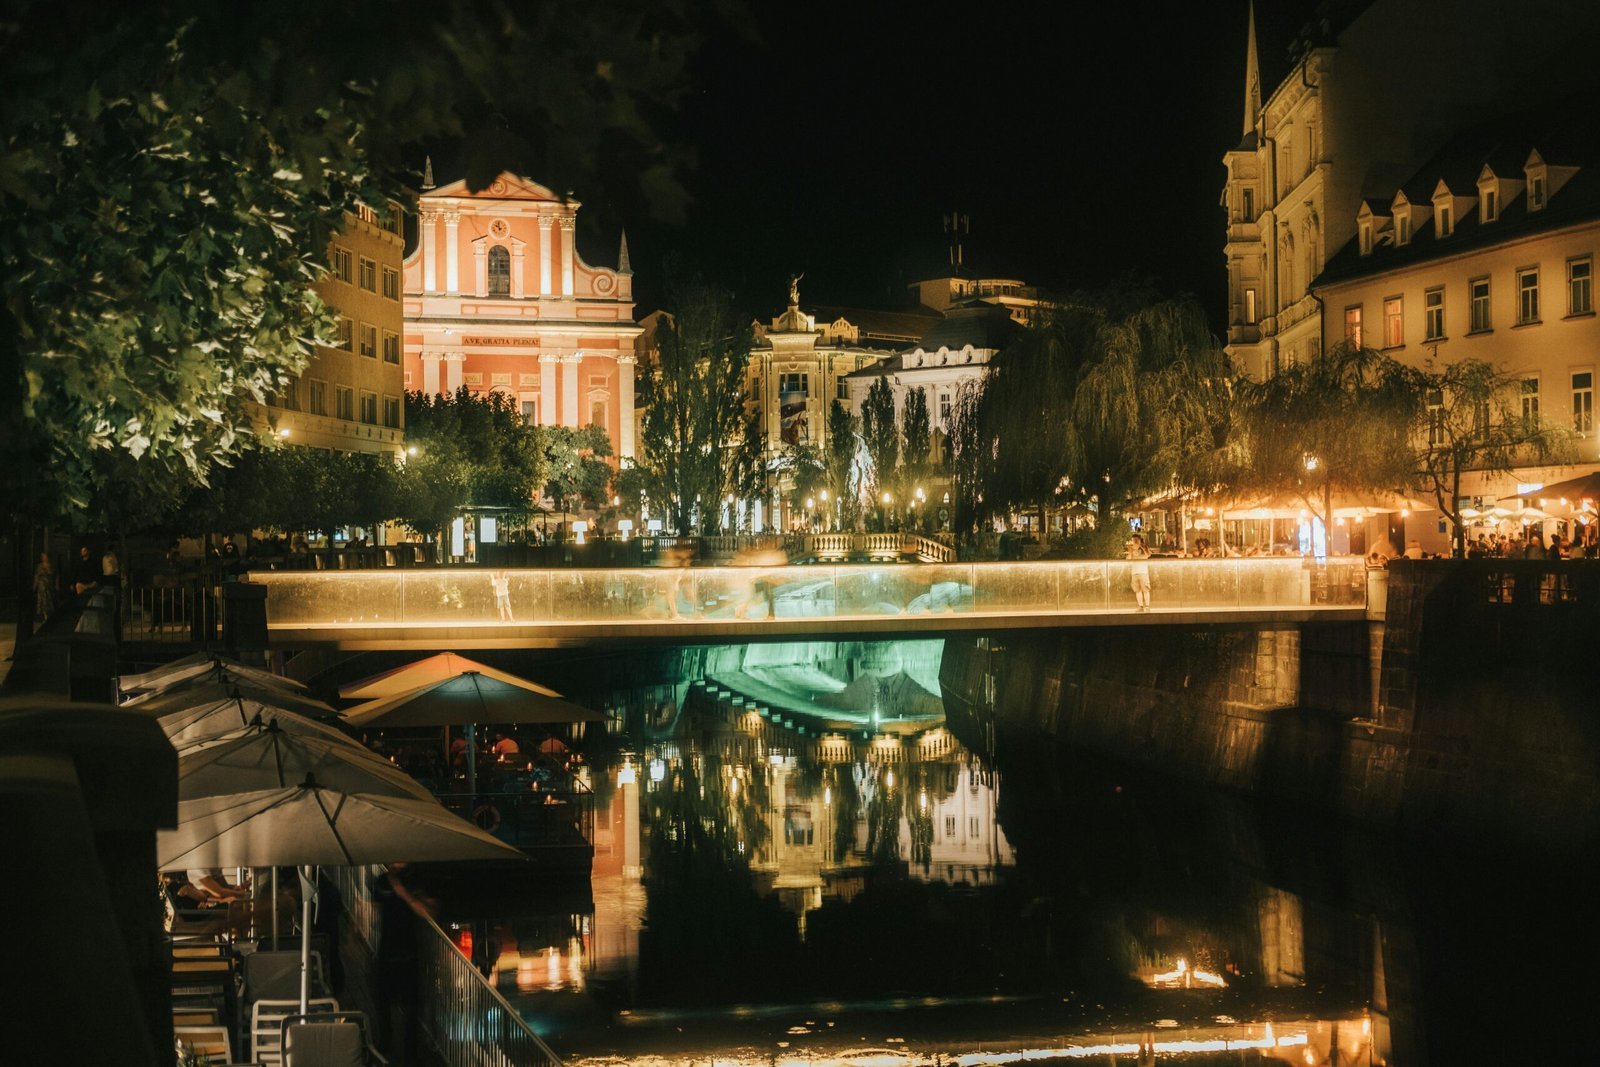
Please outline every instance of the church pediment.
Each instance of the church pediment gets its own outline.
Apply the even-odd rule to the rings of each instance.
[[[503,172],[485,188],[475,192],[469,190],[464,178],[422,193],[422,199],[447,198],[561,202],[562,198],[548,188],[528,178],[520,177],[509,172]]]

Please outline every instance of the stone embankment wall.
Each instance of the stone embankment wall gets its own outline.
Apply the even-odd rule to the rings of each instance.
[[[1516,840],[1580,847],[1600,835],[1600,565],[1433,561],[1391,567],[1386,621],[1277,627],[1153,627],[1025,633],[947,642],[942,678],[952,725],[973,746],[1037,743],[1042,738],[1205,782],[1333,811],[1362,820],[1430,831],[1489,832]]]

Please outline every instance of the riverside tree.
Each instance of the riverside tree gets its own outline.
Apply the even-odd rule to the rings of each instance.
[[[1572,430],[1543,418],[1536,406],[1524,407],[1519,389],[1523,376],[1506,372],[1482,360],[1468,359],[1436,366],[1431,359],[1422,369],[1408,368],[1402,372],[1409,393],[1408,404],[1413,420],[1410,432],[1417,480],[1452,524],[1456,556],[1465,556],[1465,526],[1461,514],[1463,476],[1469,472],[1508,473],[1518,463],[1557,463],[1570,461],[1575,452]]]
[[[639,395],[645,409],[635,460],[624,480],[630,497],[665,512],[667,525],[680,535],[688,535],[698,522],[702,532],[716,533],[720,526],[721,501],[748,481],[748,462],[742,462],[748,421],[745,376],[754,339],[749,317],[734,311],[729,293],[697,281],[674,284],[656,334],[657,359],[640,374]]]
[[[859,506],[859,480],[856,475],[856,460],[860,445],[858,421],[839,399],[835,399],[830,407],[828,428],[829,442],[826,459],[828,487],[832,498],[831,514],[826,517],[834,528],[853,528]]]
[[[862,404],[862,435],[872,466],[871,493],[875,506],[881,506],[883,493],[893,495],[898,485],[901,439],[897,423],[893,392],[886,375],[874,380]],[[889,508],[883,507],[883,520],[887,528],[889,520]]]
[[[1334,495],[1378,491],[1403,492],[1411,485],[1417,467],[1410,435],[1414,424],[1417,390],[1415,380],[1399,363],[1373,350],[1341,344],[1245,387],[1243,426],[1245,437],[1244,483],[1258,492],[1296,497],[1331,530]]]
[[[245,449],[248,401],[259,401],[303,368],[316,341],[332,335],[332,317],[312,290],[331,235],[360,204],[378,208],[419,176],[423,144],[458,143],[469,182],[482,186],[504,167],[535,170],[557,186],[573,182],[598,158],[628,157],[647,197],[669,215],[684,199],[672,176],[676,158],[640,117],[682,92],[699,9],[682,1],[602,10],[573,0],[516,8],[500,3],[421,7],[396,20],[385,5],[294,0],[274,5],[223,5],[177,0],[138,5],[17,0],[7,5],[0,66],[0,257],[10,266],[0,318],[0,447],[9,458],[0,482],[24,557],[34,524],[94,505],[123,465],[98,462],[98,453],[118,452],[157,478],[201,483]],[[384,26],[382,47],[351,47]]]

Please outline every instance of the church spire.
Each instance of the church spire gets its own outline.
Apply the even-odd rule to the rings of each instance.
[[[431,154],[425,157],[425,164],[421,187],[424,191],[433,189],[435,185],[431,160]]]
[[[1262,100],[1254,8],[1253,0],[1249,7],[1244,109],[1243,110],[1243,135],[1247,136],[1255,131],[1260,115]]]
[[[623,274],[628,274],[632,273],[625,227],[621,233],[617,272]]]

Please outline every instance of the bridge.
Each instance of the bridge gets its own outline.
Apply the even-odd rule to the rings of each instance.
[[[1365,617],[1367,578],[1363,560],[1348,557],[1319,561],[1285,558],[1150,561],[1151,607],[1139,610],[1132,588],[1137,562],[1103,561],[588,569],[403,568],[344,572],[251,572],[249,580],[266,586],[269,638],[274,648],[403,649],[551,648],[613,643],[638,644],[922,636],[1028,628],[1281,623],[1360,620]]]

